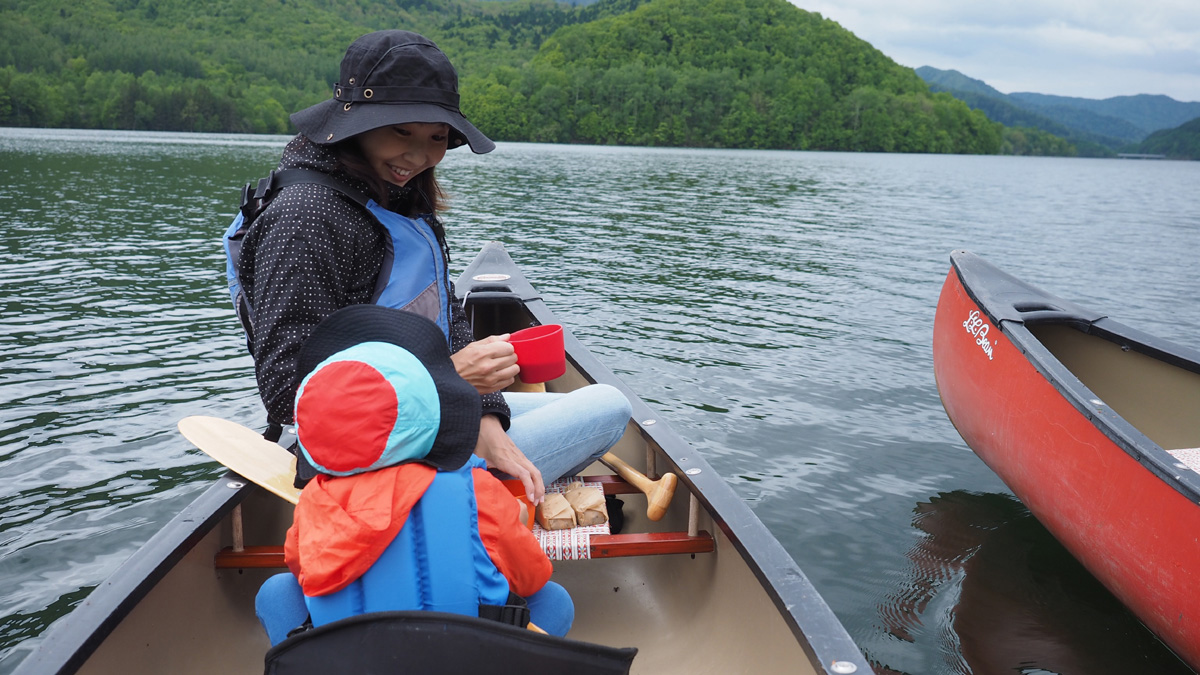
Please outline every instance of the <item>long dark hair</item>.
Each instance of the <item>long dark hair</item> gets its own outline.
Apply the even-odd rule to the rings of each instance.
[[[446,196],[435,177],[435,167],[430,168],[415,176],[401,189],[379,177],[363,154],[355,136],[332,145],[333,153],[347,174],[366,183],[375,201],[383,207],[409,217],[427,214],[436,215],[445,208]]]

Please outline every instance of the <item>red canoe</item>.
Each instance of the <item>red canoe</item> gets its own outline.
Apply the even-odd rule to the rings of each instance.
[[[1200,352],[1144,333],[1049,294],[1003,272],[972,253],[956,250],[937,307],[933,339],[935,379],[947,414],[967,444],[1071,553],[1145,624],[1192,667],[1200,670],[1200,472]]]

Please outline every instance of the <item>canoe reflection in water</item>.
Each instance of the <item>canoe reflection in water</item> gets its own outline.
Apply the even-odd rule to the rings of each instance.
[[[914,508],[913,527],[924,533],[907,554],[912,563],[903,587],[887,595],[879,609],[884,628],[896,639],[911,643],[936,641],[943,665],[927,664],[928,672],[982,675],[1092,675],[1146,673],[1183,675],[1193,673],[1068,553],[1016,498],[1003,494],[956,491],[936,496]],[[901,673],[880,663],[876,673]]]

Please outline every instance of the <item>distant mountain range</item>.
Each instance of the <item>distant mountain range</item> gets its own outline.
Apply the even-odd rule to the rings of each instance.
[[[944,91],[967,103],[971,108],[981,110],[992,120],[1014,127],[1033,127],[1065,138],[1079,146],[1080,154],[1093,155],[1110,154],[1114,151],[1136,151],[1138,145],[1154,132],[1178,127],[1200,117],[1200,102],[1181,102],[1164,95],[1119,96],[1102,100],[1021,92],[1004,94],[985,83],[954,70],[942,70],[928,66],[915,69],[917,74],[928,83],[933,91]]]

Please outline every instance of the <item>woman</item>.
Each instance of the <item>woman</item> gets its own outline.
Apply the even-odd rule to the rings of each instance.
[[[300,133],[284,150],[279,169],[306,169],[333,178],[347,190],[307,181],[285,186],[244,230],[235,274],[247,304],[248,336],[261,396],[273,424],[291,424],[298,377],[295,359],[304,340],[321,320],[344,306],[373,302],[418,313],[436,322],[447,335],[456,369],[482,395],[482,416],[475,453],[492,469],[522,480],[531,503],[541,503],[546,483],[584,468],[619,439],[631,414],[627,399],[615,388],[598,384],[567,394],[529,394],[507,398],[499,392],[512,383],[519,370],[507,334],[474,341],[446,270],[449,256],[438,214],[444,198],[433,172],[447,150],[465,145],[481,155],[496,147],[463,116],[458,107],[457,74],[447,58],[432,42],[412,32],[390,30],[361,36],[346,50],[333,98],[291,116]],[[350,198],[354,190],[369,196],[370,200]],[[302,466],[299,483],[313,475]]]

